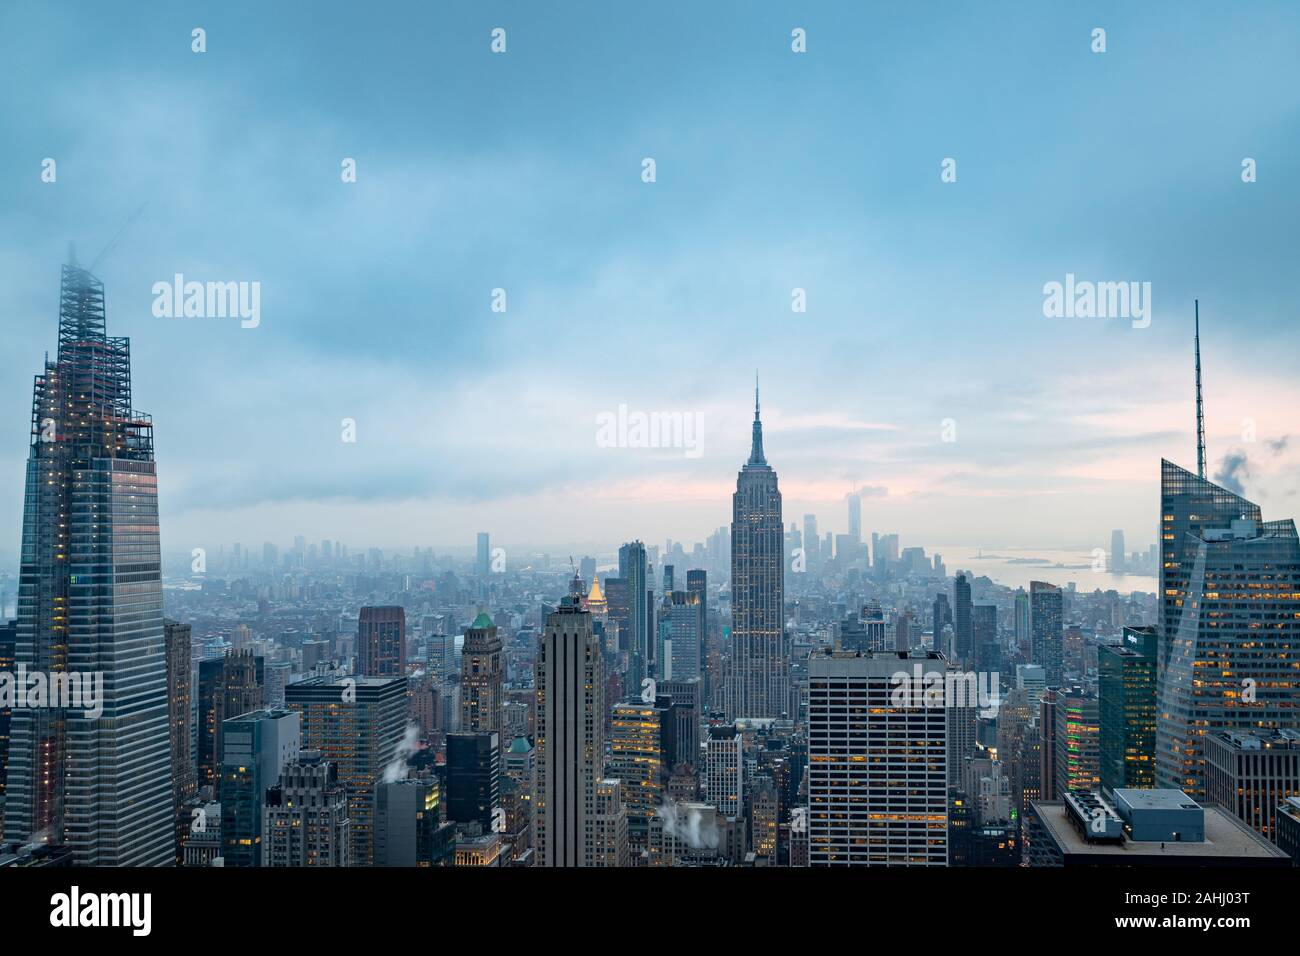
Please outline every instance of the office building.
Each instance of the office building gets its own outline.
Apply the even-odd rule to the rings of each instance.
[[[972,593],[970,584],[965,575],[958,573],[954,580],[953,643],[953,660],[960,667],[970,669],[974,658],[974,642],[972,612]]]
[[[198,669],[197,738],[197,770],[199,786],[212,785],[219,793],[220,757],[222,750],[222,731],[225,719],[264,708],[264,659],[248,650],[228,652],[223,656],[201,660]]]
[[[593,811],[590,823],[591,837],[590,865],[596,867],[626,867],[631,865],[629,842],[627,811],[622,802],[622,784],[618,779],[605,778],[595,783]]]
[[[456,825],[452,821],[444,824],[441,818],[442,792],[436,780],[409,778],[396,781],[382,781],[376,785],[375,852],[373,865],[387,867],[429,867],[450,865],[454,855]]]
[[[1097,696],[1074,688],[1058,690],[1054,709],[1055,725],[1054,739],[1055,753],[1055,794],[1059,797],[1068,791],[1090,792],[1100,787],[1099,702]]]
[[[726,719],[741,717],[781,717],[790,713],[790,653],[784,626],[784,580],[782,499],[776,473],[764,457],[757,387],[750,457],[738,474],[731,528],[731,566],[732,652],[725,699]]]
[[[1263,522],[1259,506],[1163,460],[1161,482],[1163,560],[1161,566],[1161,640],[1157,734],[1157,785],[1182,789],[1197,800],[1205,797],[1205,758],[1203,746],[1206,732],[1276,730],[1300,726],[1300,672],[1294,665],[1300,654],[1300,543],[1293,520]]]
[[[1046,582],[1031,581],[1029,601],[1030,607],[1031,662],[1044,668],[1045,678],[1047,687],[1058,687],[1062,684],[1064,672],[1063,596],[1060,588]]]
[[[381,678],[402,677],[405,673],[406,641],[404,608],[397,606],[364,607],[360,610],[357,638],[357,673],[361,676]]]
[[[1158,631],[1153,627],[1124,627],[1120,646],[1102,645],[1098,647],[1098,699],[1100,782],[1103,795],[1109,796],[1117,789],[1149,789],[1155,786],[1156,709]]]
[[[45,361],[34,382],[24,500],[14,652],[15,666],[46,674],[61,671],[85,681],[102,681],[102,697],[93,708],[14,708],[11,718],[4,807],[6,839],[26,843],[39,833],[67,846],[76,866],[154,866],[174,863],[175,844],[156,474],[151,417],[132,408],[130,340],[106,335],[104,285],[72,259],[61,271],[57,357]]]
[[[496,829],[494,818],[500,803],[500,738],[496,732],[462,732],[447,734],[446,747],[447,795],[446,813],[448,820],[459,824],[477,823],[485,831]]]
[[[664,801],[667,763],[664,746],[669,716],[667,706],[635,702],[616,704],[612,712],[610,735],[610,758],[608,762],[608,776],[621,780],[623,787],[623,802],[628,814],[629,837],[634,849],[644,848],[651,817]]]
[[[1229,813],[1217,808],[1204,808],[1181,791],[1165,789],[1135,790],[1117,790],[1111,800],[1089,792],[1067,793],[1062,801],[1033,803],[1026,824],[1026,860],[1030,866],[1213,867],[1288,867],[1291,862],[1287,855]]]
[[[401,747],[407,720],[407,680],[403,677],[384,678],[364,677],[314,677],[295,682],[286,688],[287,707],[302,714],[302,742],[304,749],[320,750],[322,759],[334,764],[347,794],[352,865],[366,866],[373,865],[374,786],[381,778],[405,776]]]
[[[467,732],[503,733],[503,677],[504,673],[502,643],[497,633],[497,627],[486,613],[480,613],[466,631],[463,644],[460,688],[461,704],[460,730]]]
[[[917,664],[926,672],[945,672],[948,664],[940,654],[920,651],[863,655],[819,651],[809,659],[808,724],[809,862],[811,866],[901,865],[945,866],[948,862],[947,714],[942,700],[931,702],[909,696],[900,704],[895,697],[897,672],[911,673]]]
[[[279,781],[281,770],[296,757],[300,748],[300,715],[294,711],[266,709],[230,718],[223,721],[221,777],[221,818],[224,865],[228,867],[256,867],[262,865],[264,812],[267,791]]]
[[[1206,801],[1232,813],[1267,839],[1277,842],[1278,810],[1291,798],[1300,796],[1300,731],[1289,729],[1269,732],[1215,731],[1204,736]]]
[[[538,866],[563,867],[594,865],[596,851],[591,819],[595,814],[597,781],[604,779],[604,673],[600,647],[593,633],[591,616],[570,596],[549,616],[539,643],[535,666],[536,708],[536,789],[533,802],[536,861]]]
[[[319,751],[303,750],[282,769],[280,782],[268,789],[264,811],[262,865],[269,867],[342,867],[350,865],[349,853],[351,845],[346,792],[339,780],[336,766],[323,760]]]

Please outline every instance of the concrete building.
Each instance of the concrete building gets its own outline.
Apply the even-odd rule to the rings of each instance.
[[[947,714],[943,701],[930,702],[907,695],[899,700],[897,674],[910,675],[915,664],[943,675],[948,663],[939,653],[916,650],[908,653],[882,652],[867,656],[822,651],[808,660],[809,685],[808,722],[809,862],[811,866],[896,865],[947,866],[948,789],[947,782]]]

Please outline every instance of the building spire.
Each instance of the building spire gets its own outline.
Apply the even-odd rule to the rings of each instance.
[[[1197,422],[1197,455],[1198,477],[1202,479],[1206,478],[1206,449],[1202,394],[1201,364],[1199,338],[1199,300],[1194,300],[1195,306],[1195,333],[1194,337],[1195,367],[1196,414]]]
[[[760,414],[758,375],[756,370],[755,381],[755,416],[752,428],[752,440],[751,455],[748,463],[754,465],[766,465],[762,444],[762,428]]]

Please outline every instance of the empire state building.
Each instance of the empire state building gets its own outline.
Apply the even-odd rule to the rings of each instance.
[[[781,496],[776,474],[764,457],[757,384],[751,455],[738,474],[731,529],[732,658],[726,682],[725,709],[728,720],[740,717],[778,717],[789,712],[789,651],[784,629],[784,533]]]

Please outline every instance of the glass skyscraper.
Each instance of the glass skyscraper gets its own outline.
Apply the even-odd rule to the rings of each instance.
[[[1031,660],[1044,668],[1047,687],[1060,687],[1063,680],[1063,597],[1061,589],[1047,582],[1032,581],[1030,589],[1030,612]]]
[[[151,418],[132,409],[129,339],[106,336],[103,282],[73,262],[62,267],[57,357],[34,379],[32,437],[26,474],[15,657],[28,670],[102,682],[103,712],[68,708],[14,708],[5,806],[7,838],[27,840],[40,833],[68,845],[78,866],[163,865],[174,861],[174,831],[156,480]]]
[[[1295,668],[1300,647],[1300,540],[1293,520],[1263,522],[1259,506],[1167,461],[1161,461],[1161,606],[1157,734],[1157,786],[1180,788],[1197,800],[1205,796],[1204,736],[1213,730],[1290,729],[1300,725],[1300,672]]]

